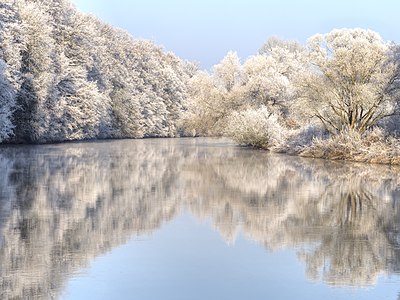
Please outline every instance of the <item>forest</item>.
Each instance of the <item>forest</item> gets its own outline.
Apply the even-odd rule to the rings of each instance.
[[[202,71],[197,64],[182,59],[150,41],[135,39],[126,31],[115,28],[91,15],[79,12],[69,0],[2,0],[0,4],[0,143],[48,143],[92,139],[201,136],[229,137],[239,144],[294,155],[400,165],[400,46],[384,39],[376,32],[366,29],[336,29],[324,34],[316,34],[309,38],[306,45],[273,37],[268,38],[258,52],[243,61],[236,52],[231,51],[209,71]]]

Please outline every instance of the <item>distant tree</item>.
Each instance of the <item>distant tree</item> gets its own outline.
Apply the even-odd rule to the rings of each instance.
[[[286,120],[295,117],[291,113],[291,106],[294,100],[296,89],[294,85],[294,80],[305,67],[305,48],[296,42],[282,40],[276,37],[272,37],[266,42],[260,50],[258,55],[250,57],[245,63],[244,67],[246,78],[246,92],[253,105],[264,105],[268,107],[270,111],[283,116]]]
[[[213,67],[213,74],[216,84],[218,84],[228,92],[232,90],[234,86],[240,84],[243,79],[243,75],[242,68],[239,57],[236,52],[229,51],[222,61]]]
[[[293,80],[304,67],[303,58],[303,52],[290,52],[285,48],[277,47],[268,55],[257,55],[249,58],[244,65],[244,71],[246,79],[244,88],[248,99],[252,105],[265,105],[273,112],[282,113],[288,118],[288,109],[295,95],[295,87],[293,84]]]
[[[189,81],[189,91],[188,110],[183,118],[183,122],[188,134],[196,134],[205,135],[209,134],[216,135],[226,134],[227,119],[232,113],[250,109],[257,111],[261,107],[267,107],[268,111],[281,119],[289,117],[289,110],[295,95],[295,88],[292,81],[304,68],[305,49],[297,44],[289,50],[284,41],[279,40],[267,53],[251,56],[242,66],[236,52],[230,52],[222,59],[220,63],[214,66],[211,74],[200,72]],[[232,126],[230,125],[229,133],[232,133]]]
[[[395,112],[395,103],[399,96],[399,81],[398,62],[394,59],[393,50],[390,44],[384,42],[377,32],[360,29],[339,29],[323,35],[318,34],[310,38],[308,42],[310,68],[308,72],[304,73],[299,82],[301,104],[306,111],[307,115],[318,118],[330,133],[335,134],[348,130],[352,130],[362,133],[377,123],[381,119],[391,115]]]
[[[304,47],[302,45],[295,41],[289,41],[280,39],[279,37],[273,36],[266,41],[259,50],[258,54],[263,55],[270,55],[275,52],[276,48],[288,50],[286,51],[293,53],[298,53],[304,51]]]
[[[199,72],[189,80],[188,85],[189,96],[187,103],[187,111],[183,117],[183,126],[188,134],[197,135],[223,135],[226,124],[227,118],[233,111],[239,110],[246,105],[242,88],[244,83],[244,71],[237,53],[231,51],[222,59],[220,63],[214,66],[211,74],[204,72]]]

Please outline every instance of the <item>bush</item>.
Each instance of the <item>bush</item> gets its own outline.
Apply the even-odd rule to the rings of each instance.
[[[276,115],[270,113],[266,107],[263,106],[257,109],[248,109],[244,111],[232,113],[228,118],[227,125],[225,129],[225,135],[231,138],[239,144],[269,149],[276,147],[282,143],[284,139],[285,131],[283,127],[278,123],[278,119]]]

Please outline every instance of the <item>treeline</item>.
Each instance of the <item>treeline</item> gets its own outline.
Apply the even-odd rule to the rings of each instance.
[[[128,33],[101,22],[93,16],[82,13],[76,10],[69,0],[2,0],[0,4],[0,142],[27,143],[35,143],[98,138],[108,138],[169,137],[177,135],[177,122],[183,109],[186,92],[187,80],[193,72],[194,66],[181,60],[172,53],[166,53],[159,47],[148,41],[133,39]]]
[[[281,152],[317,157],[386,163],[400,163],[400,144],[398,138],[400,131],[399,117],[400,89],[399,46],[393,43],[383,41],[379,34],[370,30],[358,29],[339,29],[323,35],[319,34],[312,36],[305,47],[295,42],[271,38],[263,45],[258,54],[249,58],[242,64],[235,52],[229,52],[223,60],[213,68],[212,73],[201,72],[192,78],[189,84],[188,112],[184,116],[184,124],[186,132],[195,135],[225,135],[231,137],[241,144],[254,146]]]
[[[102,22],[92,16],[78,12],[69,0],[3,0],[0,4],[0,142],[23,143],[36,143],[99,138],[125,138],[191,136],[227,136],[241,143],[275,151],[306,156],[396,164],[400,164],[400,55],[400,46],[384,41],[377,32],[361,29],[336,29],[326,34],[316,34],[309,39],[306,46],[272,37],[261,48],[258,53],[242,63],[235,52],[230,52],[209,72],[198,71],[196,65],[182,60],[148,41],[134,39],[127,33]]]

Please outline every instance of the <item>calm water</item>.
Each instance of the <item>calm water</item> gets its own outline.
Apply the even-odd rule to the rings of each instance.
[[[0,299],[168,299],[175,300],[206,299],[400,299],[400,169],[392,167],[331,162],[278,155],[235,146],[228,141],[213,139],[150,139],[0,148]]]

